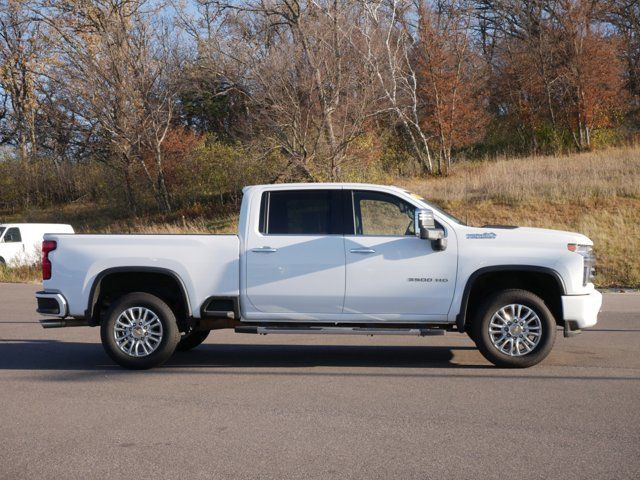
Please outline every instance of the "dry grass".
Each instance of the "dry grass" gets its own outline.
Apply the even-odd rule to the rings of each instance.
[[[587,153],[552,157],[532,157],[480,162],[466,162],[455,165],[451,176],[424,180],[412,179],[399,182],[405,186],[438,201],[449,202],[491,201],[515,205],[537,203],[541,200],[552,201],[590,202],[596,199],[616,197],[640,198],[640,147],[627,147]]]
[[[410,179],[399,184],[440,204],[455,215],[473,225],[497,223],[577,231],[586,234],[594,241],[598,262],[597,284],[602,287],[624,286],[640,288],[640,148],[627,147],[583,154],[553,157],[541,157],[460,164],[454,167],[451,177],[440,179]]]
[[[153,215],[134,218],[129,211],[123,208],[115,208],[108,205],[99,205],[88,203],[71,203],[64,205],[58,205],[42,209],[31,209],[15,213],[0,212],[0,223],[24,222],[45,223],[67,223],[72,225],[77,233],[107,233],[116,234],[145,233],[149,234],[162,233],[172,234],[189,233],[207,233],[212,234],[236,232],[237,215],[230,214],[210,216],[200,215],[195,218],[189,215],[182,215],[178,212],[168,216]]]
[[[40,263],[36,265],[26,266],[11,268],[4,265],[0,265],[0,283],[39,283],[41,280],[41,268]]]
[[[147,220],[137,220],[129,222],[117,222],[106,227],[95,230],[85,228],[78,231],[116,234],[121,233],[158,234],[233,234],[237,233],[237,217],[224,217],[215,221],[208,219],[184,219],[174,222],[155,222]]]

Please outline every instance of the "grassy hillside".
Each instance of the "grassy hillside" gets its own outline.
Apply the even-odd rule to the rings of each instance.
[[[389,183],[405,187],[435,202],[472,225],[499,223],[577,231],[586,234],[595,242],[598,261],[597,285],[603,287],[640,287],[640,148],[628,147],[574,155],[550,157],[534,157],[481,162],[457,163],[448,178],[432,178],[390,179]],[[74,204],[42,211],[27,211],[16,215],[0,216],[0,221],[51,221],[72,223],[77,231],[83,232],[208,233],[226,233],[235,231],[236,217],[233,205],[225,214],[208,212],[207,206],[178,212],[171,216],[130,219],[127,212],[103,206]],[[19,271],[0,271],[0,281],[24,281],[35,276],[34,269]]]
[[[584,233],[594,241],[598,264],[597,285],[602,286],[640,287],[640,148],[622,148],[569,156],[539,157],[478,163],[459,164],[451,177],[443,179],[407,180],[400,184],[434,201],[472,225],[496,223],[569,230]]]

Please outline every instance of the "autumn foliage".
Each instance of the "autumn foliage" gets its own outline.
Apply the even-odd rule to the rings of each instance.
[[[423,127],[434,136],[434,143],[437,147],[437,172],[446,173],[451,164],[454,150],[466,147],[482,139],[488,116],[483,104],[485,86],[481,59],[474,47],[470,24],[472,19],[471,10],[453,6],[445,14],[425,5],[420,11],[418,44],[414,59],[419,80],[417,93],[421,101]]]
[[[637,2],[581,0],[352,0],[301,2],[290,0],[191,1],[111,0],[69,1],[31,0],[0,0],[0,206],[8,210],[88,199],[122,206],[132,213],[155,210],[166,213],[209,202],[222,205],[236,202],[242,185],[256,182],[344,180],[377,181],[396,175],[447,175],[452,164],[461,159],[591,150],[609,144],[634,142],[640,125],[640,10]]]

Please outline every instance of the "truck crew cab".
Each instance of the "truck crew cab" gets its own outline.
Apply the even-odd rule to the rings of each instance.
[[[505,367],[528,367],[539,363],[551,351],[559,325],[569,337],[596,323],[602,297],[591,283],[594,265],[591,240],[578,233],[504,226],[469,227],[405,189],[385,186],[331,183],[327,184],[282,184],[245,187],[237,235],[46,235],[43,245],[43,291],[37,293],[38,312],[60,318],[41,322],[45,328],[86,325],[100,327],[103,346],[111,358],[123,367],[142,369],[162,364],[177,350],[197,347],[213,329],[232,328],[238,333],[381,334],[433,335],[450,331],[467,332],[490,363]]]

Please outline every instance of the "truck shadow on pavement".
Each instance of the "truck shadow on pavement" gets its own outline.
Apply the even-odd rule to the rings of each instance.
[[[470,346],[373,346],[351,345],[294,345],[216,344],[204,344],[189,352],[176,352],[170,360],[158,369],[203,368],[283,368],[334,367],[435,368],[492,368],[487,365],[477,364],[463,365],[452,363],[454,352],[476,350]],[[0,370],[89,370],[120,369],[106,354],[99,343],[62,342],[54,340],[0,339]],[[478,353],[478,361],[483,361]]]
[[[453,376],[459,378],[474,378],[478,377],[511,380],[522,379],[596,381],[640,381],[638,376],[568,375],[539,370],[535,368],[523,370],[499,369],[485,362],[473,346],[416,346],[298,345],[205,344],[190,352],[177,352],[166,364],[151,371],[153,375],[184,374],[291,376],[381,377],[406,378],[439,378],[443,376]],[[0,340],[0,370],[59,372],[42,378],[47,381],[89,381],[98,377],[103,378],[105,374],[121,376],[135,375],[141,373],[120,368],[106,354],[99,343],[62,342],[55,340]],[[345,367],[341,370],[311,370],[311,367]],[[437,369],[449,369],[451,373],[441,373]],[[455,353],[463,357],[454,360]]]

